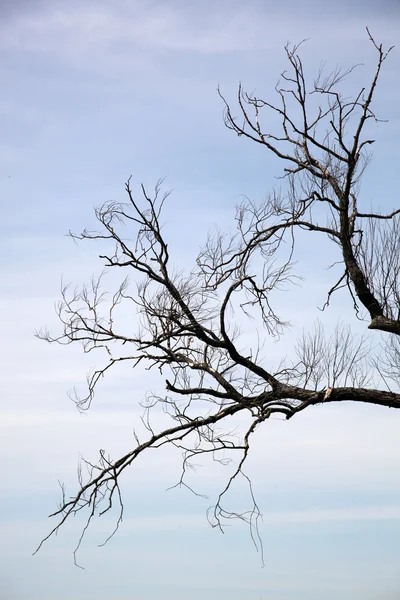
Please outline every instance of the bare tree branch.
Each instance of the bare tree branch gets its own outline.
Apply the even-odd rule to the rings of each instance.
[[[79,409],[89,409],[100,380],[120,363],[145,364],[148,370],[156,368],[165,380],[167,395],[152,395],[143,401],[144,414],[142,422],[149,435],[144,442],[135,435],[135,445],[127,454],[113,461],[102,449],[97,464],[84,461],[88,471],[87,479],[78,471],[78,492],[67,499],[64,488],[60,508],[51,515],[59,519],[39,547],[73,515],[85,510],[88,516],[74,556],[95,514],[106,514],[117,503],[120,510],[114,533],[122,522],[123,504],[120,486],[123,471],[149,449],[171,444],[182,451],[182,475],[177,485],[186,485],[186,475],[196,457],[207,454],[228,467],[233,454],[239,456],[209,515],[212,524],[222,530],[226,519],[238,518],[248,523],[254,544],[262,550],[258,529],[259,510],[245,466],[253,433],[276,413],[288,420],[311,406],[334,402],[359,402],[400,409],[399,375],[400,295],[400,208],[386,214],[360,209],[359,183],[369,159],[366,149],[373,141],[366,134],[366,123],[377,120],[372,105],[381,70],[391,48],[386,53],[366,30],[376,56],[376,65],[371,81],[350,99],[343,97],[339,89],[344,79],[351,76],[355,67],[326,74],[323,67],[310,87],[299,54],[300,45],[285,48],[289,66],[276,89],[277,103],[247,94],[239,84],[237,99],[238,118],[220,91],[225,107],[225,125],[234,132],[258,143],[283,161],[286,192],[273,192],[260,204],[245,198],[236,211],[236,232],[231,235],[219,231],[211,232],[190,273],[174,269],[161,220],[168,194],[163,194],[161,181],[151,196],[143,186],[137,200],[128,179],[126,186],[127,203],[106,203],[95,211],[101,228],[98,232],[85,230],[74,239],[112,243],[112,249],[101,257],[107,269],[128,273],[114,292],[106,293],[104,284],[106,272],[78,290],[63,285],[57,311],[63,330],[55,337],[45,330],[37,335],[43,339],[61,344],[81,343],[85,352],[104,351],[108,361],[88,376],[88,394],[83,398],[73,395]],[[302,279],[295,269],[298,256],[296,242],[303,231],[318,252],[318,240],[323,236],[332,241],[342,272],[327,292],[326,309],[337,290],[347,287],[357,316],[363,307],[370,317],[369,329],[388,333],[385,360],[377,361],[372,339],[356,336],[349,327],[339,323],[332,335],[326,335],[322,324],[306,328],[296,347],[294,360],[284,359],[278,369],[260,352],[263,344],[284,334],[288,326],[276,301],[276,293],[293,289]],[[244,352],[236,316],[238,310],[249,316],[260,315],[262,344]],[[226,495],[240,475],[248,482],[251,510],[241,513],[225,508]],[[150,416],[160,406],[171,420],[171,426],[157,431]],[[229,418],[239,414],[247,424],[242,431],[233,433],[228,426]],[[136,317],[135,330],[121,316],[126,309]],[[271,132],[270,116],[278,118],[279,130]],[[376,379],[385,383],[387,390],[376,389]]]

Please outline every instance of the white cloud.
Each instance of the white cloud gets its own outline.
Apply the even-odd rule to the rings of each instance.
[[[250,52],[261,52],[272,54],[269,59],[276,60],[275,50],[288,40],[295,42],[310,36],[318,46],[324,40],[325,52],[330,47],[336,46],[336,52],[341,52],[340,46],[344,43],[358,44],[365,39],[364,24],[356,13],[348,14],[345,22],[342,17],[343,6],[330,14],[328,24],[324,11],[316,11],[313,3],[304,4],[296,10],[291,7],[291,19],[284,8],[280,11],[272,4],[268,5],[252,2],[245,6],[238,4],[211,4],[206,11],[204,4],[183,7],[177,3],[153,3],[136,1],[128,4],[118,2],[113,5],[97,3],[70,3],[67,8],[59,3],[44,5],[41,11],[20,12],[15,19],[7,23],[2,36],[2,47],[37,52],[52,52],[57,56],[73,60],[77,64],[92,61],[96,57],[106,58],[112,64],[133,64],[138,68],[151,68],[149,57],[156,51],[170,50],[185,53],[190,52],[208,55]],[[395,37],[395,29],[386,20],[384,31],[382,27],[383,18],[375,16],[375,27],[384,38]],[[92,63],[92,68],[97,70],[98,65]]]
[[[272,525],[297,524],[322,524],[346,522],[400,520],[400,505],[381,505],[379,506],[359,506],[348,508],[333,509],[315,508],[303,510],[269,511],[263,515],[261,528],[267,528]],[[205,529],[205,518],[203,514],[183,514],[158,514],[134,518],[130,517],[124,521],[125,532],[120,532],[124,535],[132,535],[134,531],[162,532],[169,531],[173,532],[183,528],[187,533]],[[97,532],[106,531],[110,528],[110,523],[103,523]]]
[[[311,523],[309,524],[350,521],[352,522],[363,521],[400,520],[400,505],[394,505],[384,506],[360,506],[349,508],[336,508],[330,509],[318,508],[296,511],[274,512],[265,514],[262,521],[266,524],[294,524]]]

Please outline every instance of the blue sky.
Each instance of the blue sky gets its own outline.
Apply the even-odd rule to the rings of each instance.
[[[217,85],[232,99],[238,82],[269,95],[285,65],[283,44],[309,38],[301,53],[312,76],[322,59],[329,65],[363,63],[354,76],[358,86],[371,71],[374,55],[363,28],[368,25],[376,38],[386,45],[399,44],[400,9],[397,1],[334,3],[281,1],[215,2],[142,1],[80,2],[3,0],[0,7],[1,129],[0,152],[1,250],[1,344],[0,450],[2,457],[0,512],[0,597],[9,600],[129,599],[286,600],[393,600],[399,596],[400,473],[399,416],[390,410],[352,406],[319,407],[288,423],[272,419],[257,435],[249,467],[264,517],[262,528],[265,556],[264,569],[245,528],[236,523],[224,536],[209,527],[204,513],[210,503],[177,490],[164,493],[179,474],[179,457],[171,451],[145,457],[124,480],[126,519],[120,532],[105,548],[97,548],[112,528],[112,518],[96,521],[80,553],[85,572],[74,567],[71,555],[81,522],[71,522],[34,557],[30,555],[50,527],[46,516],[57,506],[59,478],[73,489],[79,453],[94,459],[99,448],[106,448],[115,456],[132,445],[132,428],[141,414],[136,404],[148,388],[159,384],[140,372],[123,371],[105,381],[90,413],[81,416],[67,397],[67,390],[84,384],[87,369],[97,363],[74,348],[51,347],[33,338],[33,330],[43,325],[58,328],[52,305],[59,297],[60,277],[78,284],[101,270],[97,247],[75,245],[64,234],[94,225],[93,206],[112,199],[123,199],[123,184],[131,174],[136,188],[141,181],[152,187],[159,177],[168,176],[166,186],[174,190],[168,206],[167,227],[177,264],[189,265],[210,226],[230,227],[235,205],[244,194],[261,199],[275,184],[281,165],[265,153],[224,129]],[[399,52],[396,48],[385,65],[376,104],[380,117],[390,121],[376,128],[375,157],[363,187],[363,200],[384,209],[398,204]],[[302,258],[310,257],[307,286],[295,301],[288,295],[281,300],[295,327],[275,353],[286,351],[303,324],[317,316],[330,280],[325,268],[331,261],[323,253],[317,258],[305,244]],[[192,479],[197,489],[213,498],[225,473],[204,465]],[[350,302],[339,295],[326,318],[333,324],[338,317],[353,323]],[[243,501],[239,487],[236,500]]]

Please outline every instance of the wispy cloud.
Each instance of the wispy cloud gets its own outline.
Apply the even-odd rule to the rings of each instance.
[[[331,12],[328,26],[325,15],[312,2],[280,10],[272,3],[251,2],[245,6],[238,2],[210,4],[205,11],[205,5],[184,5],[179,2],[134,2],[128,3],[71,3],[67,5],[57,2],[39,4],[37,10],[15,12],[3,26],[2,47],[37,52],[53,52],[60,57],[82,64],[101,56],[112,62],[132,63],[139,67],[151,68],[151,59],[157,51],[172,51],[196,53],[208,55],[248,52],[276,52],[278,44],[288,40],[297,41],[304,37],[312,37],[317,45],[323,38],[326,45],[337,44],[338,40],[352,43],[366,38],[357,11],[350,11],[348,6],[337,4]],[[374,14],[375,27],[381,30],[381,22],[385,17]],[[386,28],[390,25],[385,18],[386,31],[379,33],[389,37],[395,33],[394,23],[392,32]],[[346,10],[348,19],[343,20],[343,14]],[[99,65],[91,64],[95,70]]]
[[[336,509],[315,508],[295,511],[274,511],[268,512],[263,515],[261,527],[265,526],[293,524],[315,524],[368,521],[396,521],[400,520],[400,505],[384,505],[380,506],[365,506]],[[129,518],[124,521],[124,526],[127,530],[124,535],[129,535],[129,532],[140,531],[176,531],[183,528],[186,532],[204,529],[205,517],[201,514],[184,514],[170,514],[143,516],[136,518]],[[110,527],[110,523],[102,523],[105,532]]]

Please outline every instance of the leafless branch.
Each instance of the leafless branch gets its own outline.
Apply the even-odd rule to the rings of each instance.
[[[88,376],[88,393],[84,398],[72,394],[79,409],[89,409],[100,381],[121,362],[158,370],[165,382],[167,395],[150,395],[142,402],[147,439],[141,442],[135,433],[135,445],[127,454],[113,461],[102,449],[97,463],[85,462],[87,477],[78,471],[78,493],[68,498],[64,491],[60,508],[52,516],[59,520],[37,549],[72,516],[84,510],[88,516],[74,556],[95,514],[105,514],[118,504],[119,512],[114,535],[123,519],[123,505],[120,483],[124,470],[149,449],[172,445],[182,450],[182,473],[177,485],[189,487],[186,476],[196,458],[208,454],[223,465],[235,464],[209,516],[213,525],[223,530],[225,519],[238,518],[248,523],[253,542],[262,550],[258,529],[260,511],[245,469],[253,433],[276,413],[288,420],[312,405],[350,401],[400,409],[400,394],[398,389],[400,316],[400,208],[386,214],[359,210],[359,181],[370,159],[366,149],[374,142],[366,133],[366,123],[377,120],[372,105],[382,66],[388,55],[366,30],[377,59],[372,79],[351,98],[344,98],[340,90],[343,79],[351,76],[355,67],[327,73],[323,66],[309,87],[298,46],[285,48],[289,66],[275,90],[276,103],[247,94],[239,84],[236,117],[232,107],[219,91],[225,106],[225,125],[237,134],[256,142],[283,161],[285,192],[273,192],[259,203],[246,198],[236,209],[236,231],[230,235],[217,230],[210,234],[191,272],[177,271],[172,262],[161,219],[167,198],[160,181],[151,196],[143,186],[137,198],[128,179],[126,186],[126,203],[108,202],[95,211],[101,230],[71,234],[75,240],[100,241],[110,251],[101,255],[106,271],[79,290],[63,285],[57,311],[63,330],[55,337],[45,330],[37,334],[43,339],[61,344],[81,343],[85,352],[101,351],[107,362]],[[261,347],[285,332],[289,324],[281,312],[277,293],[292,291],[303,280],[296,270],[297,242],[300,232],[306,232],[317,253],[321,235],[332,241],[342,272],[327,292],[326,309],[334,293],[346,286],[352,298],[357,316],[361,306],[370,315],[369,329],[389,333],[385,361],[376,361],[372,339],[356,335],[341,322],[332,334],[326,334],[321,323],[311,330],[308,325],[297,344],[293,361],[283,360],[278,369],[262,355]],[[239,310],[249,316],[260,315],[262,327],[258,335],[262,342],[249,352],[243,350],[236,317]],[[240,475],[248,482],[252,508],[242,514],[225,507],[226,495]],[[157,431],[150,415],[160,406],[169,418],[172,426]],[[107,271],[128,272],[114,292],[106,293]],[[227,424],[232,416],[240,416],[247,424],[243,431],[233,433]],[[376,389],[370,365],[384,382],[388,390]],[[270,117],[278,118],[278,128],[272,132]]]

